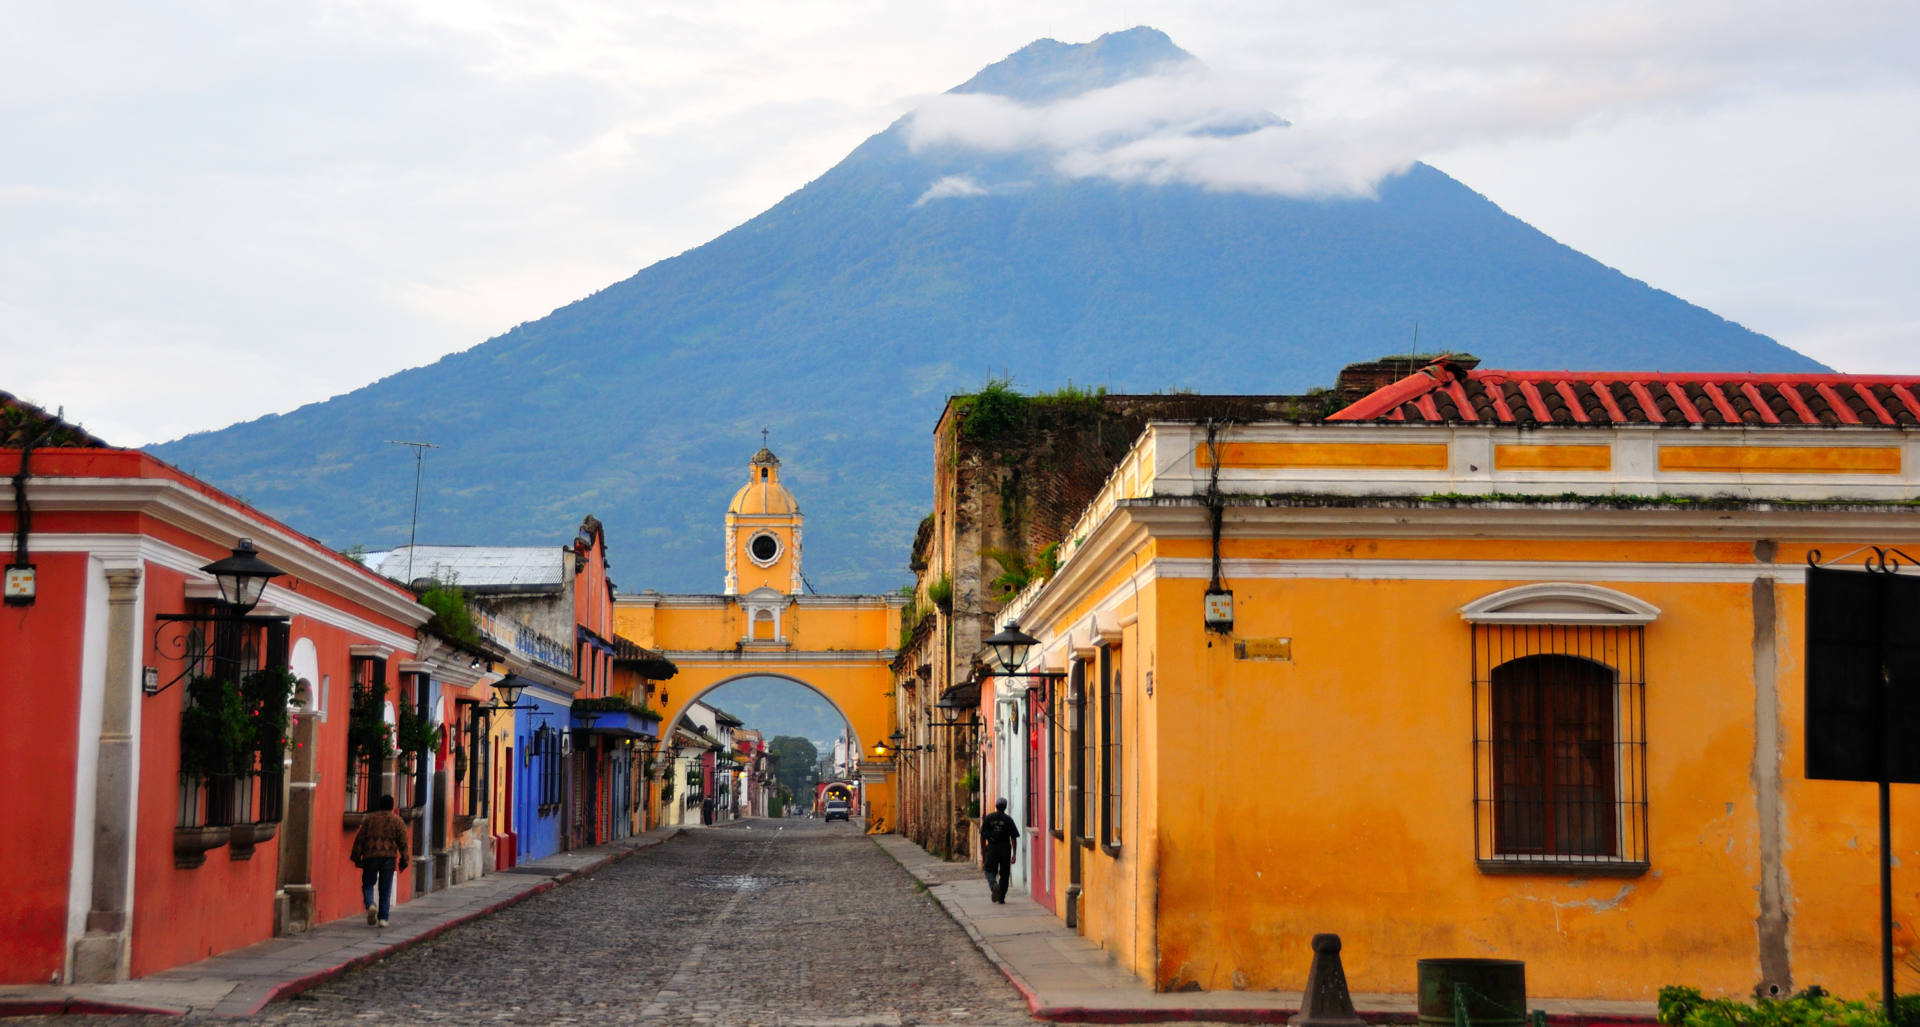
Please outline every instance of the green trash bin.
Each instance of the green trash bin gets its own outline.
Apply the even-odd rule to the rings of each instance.
[[[1464,1001],[1464,1011],[1470,1027],[1523,1027],[1527,1020],[1523,961],[1485,958],[1439,958],[1419,960],[1417,964],[1418,1021],[1426,1027],[1453,1027],[1456,1020],[1456,996]]]

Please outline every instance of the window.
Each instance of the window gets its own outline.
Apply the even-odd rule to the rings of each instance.
[[[354,656],[351,661],[347,762],[347,811],[352,812],[371,812],[382,789],[386,753],[390,746],[388,728],[384,716],[387,693],[385,659],[369,656]]]
[[[1096,696],[1087,692],[1086,661],[1077,659],[1073,664],[1072,694],[1079,702],[1079,708],[1071,718],[1073,745],[1070,785],[1073,793],[1072,834],[1082,845],[1092,845],[1096,816],[1097,791],[1089,785],[1089,772],[1097,760],[1096,737],[1090,722]]]
[[[1103,849],[1112,855],[1119,851],[1122,838],[1123,735],[1121,681],[1118,651],[1108,645],[1100,648],[1102,694],[1100,742],[1104,752],[1101,768],[1101,840]]]
[[[1067,763],[1066,756],[1070,739],[1062,715],[1061,690],[1057,681],[1051,691],[1051,714],[1049,718],[1050,794],[1048,826],[1056,838],[1064,838],[1067,788]],[[1079,675],[1078,664],[1069,673]]]
[[[1593,873],[1640,873],[1648,867],[1645,730],[1644,627],[1659,611],[1631,597],[1591,586],[1537,585],[1513,589],[1470,605],[1461,612],[1473,625],[1473,681],[1476,860],[1486,872],[1539,872],[1559,869]]]
[[[484,775],[486,764],[482,739],[480,706],[476,700],[460,699],[455,702],[456,722],[462,734],[453,748],[454,810],[457,815],[471,817],[478,816],[482,798],[485,794]]]
[[[1025,692],[1027,706],[1026,731],[1022,737],[1024,750],[1026,791],[1023,815],[1023,826],[1030,830],[1036,826],[1040,795],[1040,753],[1043,737],[1040,726],[1050,722],[1042,713],[1038,698],[1033,690]]]

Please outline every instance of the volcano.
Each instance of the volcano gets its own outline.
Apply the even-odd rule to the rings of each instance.
[[[1067,150],[926,134],[916,111],[871,137],[826,173],[735,230],[478,345],[318,404],[157,445],[152,452],[340,548],[404,543],[413,499],[412,456],[386,439],[432,439],[419,517],[421,542],[507,544],[562,543],[587,512],[605,522],[622,588],[711,592],[721,585],[721,515],[766,427],[808,521],[805,572],[822,591],[880,591],[902,583],[915,524],[931,505],[931,430],[946,398],[1002,375],[1029,392],[1074,385],[1114,391],[1295,392],[1332,384],[1340,366],[1417,346],[1477,355],[1490,367],[1657,371],[1818,371],[1817,361],[1564,247],[1435,168],[1416,162],[1353,195],[1299,195],[1168,178],[1090,173]],[[1070,124],[1075,104],[1187,74],[1198,63],[1159,31],[1139,27],[1076,46],[1043,39],[990,66],[937,102],[1011,104],[1002,110]],[[1152,131],[1208,141],[1289,129],[1275,114],[1231,111]]]

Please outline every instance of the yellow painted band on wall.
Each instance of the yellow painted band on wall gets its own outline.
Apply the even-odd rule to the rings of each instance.
[[[1384,468],[1433,470],[1445,470],[1448,465],[1448,448],[1445,444],[1240,442],[1219,444],[1220,468],[1285,468],[1318,467]],[[1196,450],[1196,464],[1201,467],[1212,467],[1210,448],[1203,444]]]
[[[1589,470],[1606,471],[1611,469],[1611,447],[1606,445],[1495,445],[1494,450],[1495,470]]]
[[[1901,451],[1894,447],[1778,447],[1672,446],[1660,446],[1658,460],[1660,471],[1761,472],[1822,474],[1847,473],[1878,474],[1900,474],[1902,467]]]

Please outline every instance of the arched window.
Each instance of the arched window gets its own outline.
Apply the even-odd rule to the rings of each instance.
[[[1492,669],[1495,852],[1504,855],[1615,857],[1618,853],[1615,807],[1616,762],[1615,675],[1607,666],[1574,656],[1551,654],[1520,657]]]
[[[1460,612],[1473,628],[1476,858],[1486,872],[1536,872],[1565,869],[1588,873],[1638,874],[1648,868],[1645,733],[1644,626],[1659,615],[1658,609],[1623,593],[1588,585],[1548,583],[1516,587],[1471,603]]]

